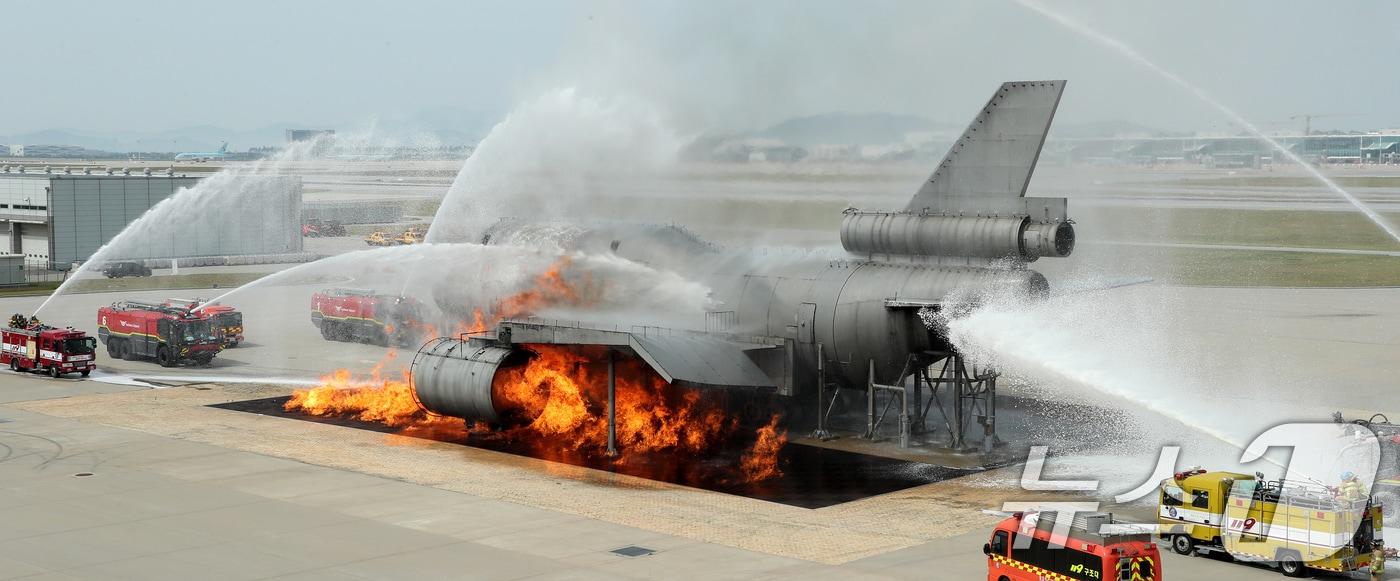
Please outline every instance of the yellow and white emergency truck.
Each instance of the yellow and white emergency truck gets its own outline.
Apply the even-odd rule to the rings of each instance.
[[[1199,552],[1222,551],[1242,560],[1275,563],[1287,577],[1302,577],[1308,568],[1337,572],[1365,570],[1371,568],[1373,550],[1382,546],[1382,508],[1355,487],[1330,488],[1326,486],[1263,480],[1262,476],[1190,469],[1165,480],[1160,484],[1158,533],[1178,554],[1189,555]]]

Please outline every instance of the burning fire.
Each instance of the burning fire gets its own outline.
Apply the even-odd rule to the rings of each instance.
[[[590,273],[585,272],[572,276],[577,280],[572,282],[566,272],[573,263],[569,257],[562,257],[534,279],[532,287],[497,300],[486,311],[479,307],[473,308],[470,322],[458,321],[453,328],[455,335],[484,332],[502,320],[531,315],[546,307],[571,306],[585,306],[597,303],[601,290],[594,282]]]
[[[341,369],[321,377],[321,385],[307,390],[296,390],[284,405],[284,410],[304,412],[311,415],[351,417],[362,421],[379,422],[391,427],[421,429],[449,424],[460,427],[460,422],[454,419],[430,414],[421,408],[412,391],[409,373],[402,370],[399,379],[383,375],[383,368],[397,358],[397,352],[391,349],[384,359],[377,363],[366,376],[357,376],[347,369]]]
[[[779,417],[774,415],[768,424],[760,428],[757,433],[757,439],[752,448],[741,457],[740,468],[746,482],[759,481],[781,476],[782,472],[778,465],[778,453],[787,441],[787,434],[785,430],[781,431],[778,426]]]
[[[492,385],[493,399],[506,420],[499,432],[480,422],[467,426],[462,420],[434,415],[423,409],[416,400],[407,370],[397,378],[384,376],[382,369],[396,358],[393,351],[362,378],[343,368],[323,377],[321,386],[295,392],[284,409],[320,416],[336,416],[383,423],[407,435],[467,437],[497,437],[530,444],[541,457],[563,460],[559,456],[598,457],[607,449],[607,379],[606,352],[599,349],[573,350],[556,346],[532,345],[534,355],[526,364],[498,371]],[[616,444],[622,456],[614,462],[647,461],[645,454],[673,452],[699,455],[740,438],[738,421],[724,410],[723,393],[671,387],[641,359],[620,356],[616,362]],[[501,320],[529,315],[550,306],[585,306],[596,302],[599,291],[588,274],[565,276],[571,261],[566,256],[534,279],[532,288],[497,300],[489,309],[473,308],[471,322],[459,321],[452,328],[456,334],[483,332]],[[787,438],[775,415],[768,424],[758,429],[754,443],[739,459],[739,482],[755,482],[783,475],[777,457]],[[436,336],[436,328],[424,322],[416,325]]]
[[[400,434],[429,437],[499,437],[530,444],[543,457],[564,461],[568,455],[599,458],[606,449],[607,431],[606,401],[606,362],[601,353],[579,352],[556,346],[531,346],[536,355],[527,364],[499,371],[493,384],[493,398],[510,422],[496,432],[481,421],[468,425],[460,419],[434,415],[422,409],[414,396],[407,371],[396,378],[384,375],[383,368],[395,359],[393,353],[363,377],[342,369],[323,377],[321,386],[295,392],[283,409],[319,416],[338,416],[379,423],[401,429]],[[616,362],[616,444],[622,455],[615,462],[646,462],[645,455],[657,453],[705,454],[741,437],[737,420],[727,414],[717,393],[672,387],[638,358],[619,358]],[[768,424],[758,429],[755,443],[739,457],[737,482],[755,482],[782,476],[777,457],[787,438],[775,415]]]
[[[569,450],[600,449],[606,447],[606,368],[602,354],[590,357],[561,347],[538,345],[531,348],[537,355],[528,364],[498,372],[493,383],[493,396],[498,406],[527,423],[518,428],[555,441]],[[735,425],[717,402],[704,400],[700,391],[673,389],[653,371],[638,359],[628,358],[616,361],[616,438],[619,449],[640,453],[675,450],[694,453],[705,450],[732,431]]]

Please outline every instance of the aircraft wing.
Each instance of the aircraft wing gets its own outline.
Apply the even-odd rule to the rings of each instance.
[[[505,320],[496,327],[498,341],[524,345],[535,344],[591,346],[604,346],[631,352],[642,359],[669,383],[678,383],[704,387],[776,388],[780,393],[790,393],[793,367],[791,340],[786,338],[747,336],[637,326],[625,330],[585,327],[575,322],[539,319]]]

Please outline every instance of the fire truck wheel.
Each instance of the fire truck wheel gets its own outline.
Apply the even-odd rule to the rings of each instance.
[[[90,376],[91,370],[85,370],[81,371],[81,376],[85,378]]]
[[[176,361],[171,351],[167,347],[163,346],[157,349],[157,360],[162,367],[173,367],[176,365]]]
[[[19,363],[18,358],[11,358],[10,362],[10,366],[11,370],[16,372],[20,371],[20,367]]]
[[[133,346],[128,340],[121,340],[119,347],[120,358],[124,360],[131,361],[136,359]]]
[[[1306,569],[1298,553],[1294,551],[1281,550],[1276,556],[1280,570],[1284,576],[1291,577],[1304,577]]]
[[[49,366],[47,371],[48,371],[49,376],[56,379],[61,377],[62,374],[60,370],[57,366]]]
[[[1194,540],[1188,535],[1180,534],[1173,537],[1172,542],[1172,547],[1173,551],[1181,555],[1191,556],[1195,553],[1194,546]]]
[[[119,344],[117,340],[109,338],[106,344],[107,352],[109,358],[118,358],[120,355]]]
[[[328,340],[336,340],[335,335],[334,323],[330,321],[322,321],[320,329],[323,339]]]
[[[1000,576],[998,579],[998,581],[1010,581],[1010,579],[1008,577],[1004,576]]]

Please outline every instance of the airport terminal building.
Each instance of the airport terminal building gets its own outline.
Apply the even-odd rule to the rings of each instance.
[[[8,238],[0,244],[0,254],[22,254],[28,267],[66,270],[88,258],[141,215],[182,188],[194,187],[202,178],[170,173],[137,173],[85,170],[78,173],[30,167],[0,167],[0,233],[8,233]],[[300,179],[287,177],[246,178],[256,184],[238,188],[243,195],[256,189],[256,198],[239,204],[237,212],[212,212],[207,216],[194,209],[171,216],[170,224],[153,224],[164,231],[147,232],[132,244],[122,243],[120,255],[111,259],[149,260],[198,257],[287,254],[302,252],[300,221],[302,193]]]

